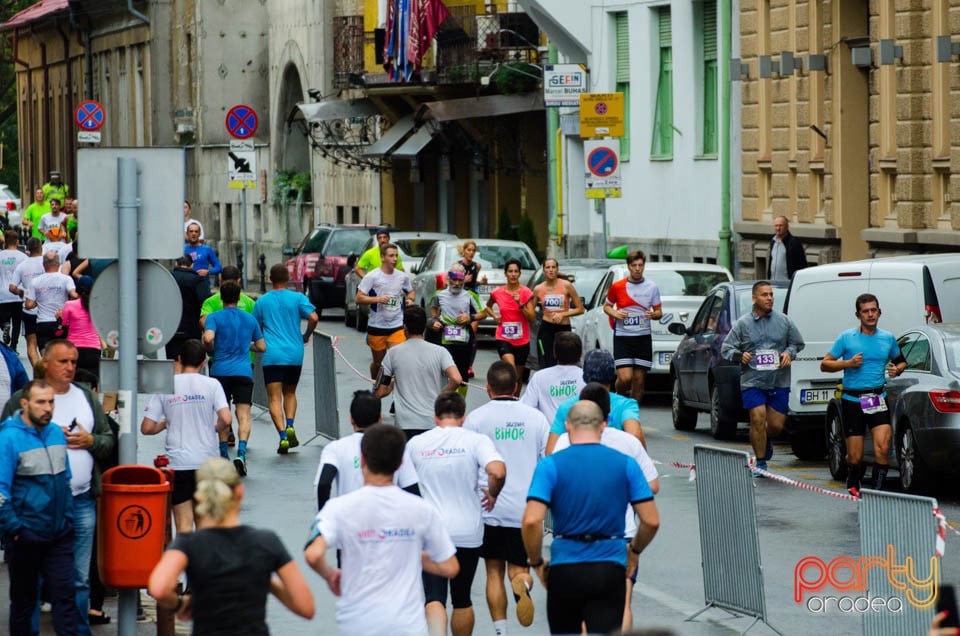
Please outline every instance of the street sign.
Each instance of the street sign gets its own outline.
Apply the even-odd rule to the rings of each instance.
[[[624,125],[624,97],[622,93],[582,93],[580,97],[580,134],[581,138],[604,137],[621,137],[625,134]]]
[[[228,153],[228,180],[230,188],[241,189],[254,189],[256,185],[256,155],[252,140],[235,140],[230,142],[230,149]]]
[[[615,139],[594,140],[584,140],[585,176],[585,182],[586,198],[620,198],[622,185],[619,158],[619,140]]]
[[[101,133],[98,131],[78,131],[77,135],[77,139],[78,143],[100,143],[101,139]]]
[[[255,111],[252,107],[241,104],[233,107],[228,111],[225,120],[226,128],[229,134],[237,139],[246,139],[252,137],[258,128],[258,118]]]
[[[579,95],[588,91],[588,72],[585,66],[580,64],[549,64],[544,66],[543,79],[544,107],[579,107]]]
[[[105,112],[103,107],[100,103],[93,100],[85,100],[78,105],[75,111],[75,122],[83,131],[97,131],[104,125],[105,119]]]

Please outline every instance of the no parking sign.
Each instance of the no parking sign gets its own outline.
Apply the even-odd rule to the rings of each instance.
[[[601,140],[584,140],[585,176],[585,187],[588,198],[619,197],[619,192],[622,187],[619,158],[619,139],[603,139]]]

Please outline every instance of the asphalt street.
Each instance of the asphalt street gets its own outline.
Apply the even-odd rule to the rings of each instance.
[[[784,634],[862,634],[861,617],[834,609],[818,614],[793,601],[794,567],[805,556],[817,556],[827,561],[839,556],[859,557],[857,504],[767,480],[756,480],[757,526],[760,542],[768,622]],[[299,390],[300,404],[297,426],[302,445],[285,457],[276,454],[277,437],[265,410],[254,407],[254,428],[248,451],[248,472],[242,519],[245,524],[270,528],[277,532],[306,575],[316,600],[317,614],[310,623],[293,615],[274,600],[269,602],[268,621],[273,634],[335,634],[335,598],[321,578],[306,567],[301,551],[315,510],[313,479],[326,437],[310,438],[314,420],[313,394],[333,387],[315,387],[311,355],[307,355]],[[725,634],[741,632],[751,625],[752,618],[736,617],[712,608],[690,623],[684,620],[705,606],[699,532],[724,532],[724,528],[700,528],[697,515],[696,482],[690,480],[690,470],[660,465],[661,489],[656,501],[661,517],[661,530],[640,560],[640,577],[631,602],[637,627],[666,627],[678,634]],[[662,463],[692,463],[695,444],[711,444],[747,450],[746,432],[742,430],[735,441],[717,444],[709,434],[706,415],[700,415],[700,430],[681,434],[672,428],[668,399],[653,397],[640,410],[651,456]],[[831,481],[825,462],[800,462],[789,451],[789,445],[778,445],[769,470],[822,487],[842,491],[842,485]],[[370,358],[361,333],[345,327],[335,315],[325,316],[318,329],[338,338],[337,345],[353,366],[365,374]],[[353,391],[371,386],[339,359],[336,364],[338,411],[336,416],[342,435],[350,430],[347,410]],[[942,581],[960,581],[960,537],[948,532],[945,555],[940,564]],[[479,568],[473,588],[477,635],[494,633],[484,597],[484,572]],[[515,622],[511,605],[511,634],[547,635],[544,590],[537,584],[532,594],[538,611],[533,626],[523,629]],[[139,463],[148,464],[164,449],[162,436],[139,438],[138,453]],[[960,503],[955,492],[938,493],[941,508],[949,521],[960,521]],[[492,349],[482,347],[475,367],[478,387],[496,354]],[[466,398],[470,409],[487,401],[482,388],[471,387]],[[0,573],[0,595],[6,596],[7,575]],[[116,633],[115,625],[94,628],[94,633]],[[155,633],[151,624],[138,625],[138,634]],[[760,624],[750,631],[755,634],[774,633]],[[738,544],[738,536],[728,537],[731,546]],[[116,615],[113,599],[107,611]],[[139,396],[141,410],[148,396]]]

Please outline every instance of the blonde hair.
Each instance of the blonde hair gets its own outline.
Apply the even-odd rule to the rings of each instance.
[[[470,239],[465,241],[457,247],[458,255],[463,256],[466,249],[469,245],[473,245],[476,253],[477,249],[477,245],[476,241]]]
[[[239,475],[233,465],[227,460],[219,457],[209,459],[197,470],[196,477],[197,482],[194,497],[196,501],[196,515],[217,523],[222,521],[230,511],[239,504],[234,495],[235,489],[241,482]]]

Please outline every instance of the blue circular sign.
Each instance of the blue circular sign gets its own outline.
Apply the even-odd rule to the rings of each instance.
[[[97,131],[104,125],[105,119],[105,112],[103,107],[100,103],[93,100],[85,100],[78,105],[75,111],[75,122],[83,131]]]
[[[618,165],[618,158],[616,153],[612,148],[606,147],[597,147],[588,154],[587,161],[588,168],[593,175],[597,177],[607,177],[616,172]]]
[[[258,125],[258,118],[254,109],[246,105],[241,104],[233,107],[229,110],[226,116],[225,122],[228,133],[236,139],[246,139],[253,136],[257,129]]]

